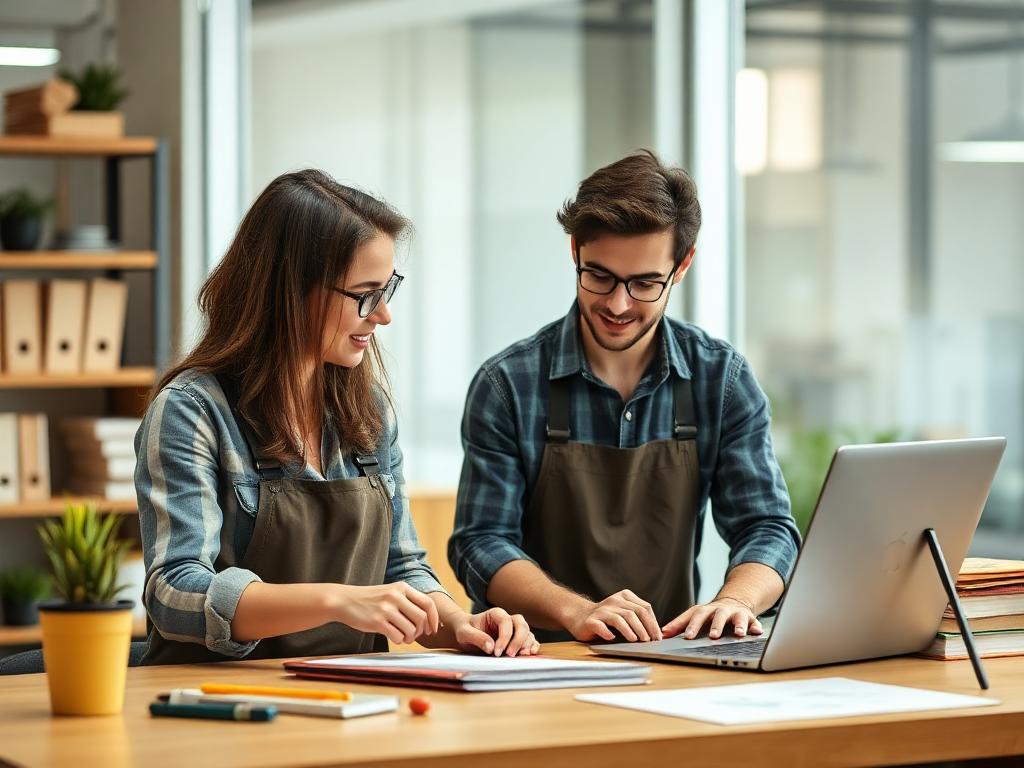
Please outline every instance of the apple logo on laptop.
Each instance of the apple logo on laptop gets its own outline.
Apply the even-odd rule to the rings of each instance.
[[[904,560],[908,544],[905,539],[907,532],[904,532],[900,538],[892,541],[887,545],[883,554],[883,562],[884,572],[889,573],[894,573],[899,571]]]

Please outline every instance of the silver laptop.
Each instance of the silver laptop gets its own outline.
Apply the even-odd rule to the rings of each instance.
[[[918,652],[934,639],[947,599],[922,531],[934,527],[951,573],[957,574],[979,521],[1006,442],[1004,437],[974,439],[845,446],[835,452],[789,583],[775,618],[762,636],[683,639],[679,637],[655,642],[594,645],[591,650],[605,655],[724,666],[751,670],[772,671]]]

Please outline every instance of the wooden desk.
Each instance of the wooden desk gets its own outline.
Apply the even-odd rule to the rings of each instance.
[[[428,717],[411,717],[406,706],[413,690],[358,686],[356,690],[398,692],[404,707],[397,713],[346,721],[282,715],[272,724],[150,718],[146,707],[158,692],[208,681],[279,683],[288,680],[277,662],[246,662],[198,666],[136,668],[129,670],[124,716],[92,718],[54,718],[49,715],[45,678],[41,675],[0,678],[0,759],[26,766],[118,767],[123,766],[343,766],[452,766],[538,768],[551,765],[612,766],[809,766],[876,765],[1024,754],[1024,660],[1010,658],[987,660],[993,695],[1004,703],[994,707],[729,728],[572,701],[573,690],[472,694],[430,692],[433,707]],[[713,685],[834,675],[969,694],[979,694],[969,663],[903,658],[770,675],[660,664],[653,665],[653,685],[658,688]],[[572,658],[587,654],[582,645],[547,645],[547,654]],[[329,683],[294,680],[295,685],[321,688]]]

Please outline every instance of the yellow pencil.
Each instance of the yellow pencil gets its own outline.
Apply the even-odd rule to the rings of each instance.
[[[246,695],[261,696],[273,696],[302,699],[348,701],[352,699],[352,694],[348,692],[332,690],[320,690],[282,687],[246,685],[219,683],[205,683],[200,686],[202,692],[206,694]]]

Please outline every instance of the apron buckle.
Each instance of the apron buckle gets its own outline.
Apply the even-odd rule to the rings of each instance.
[[[679,440],[694,440],[697,436],[697,427],[694,425],[690,425],[676,424],[674,428],[674,437]]]
[[[570,430],[553,428],[549,424],[546,428],[546,435],[549,440],[561,442],[568,442],[571,436]]]
[[[353,459],[365,476],[371,476],[380,472],[379,463],[375,455],[370,454],[356,454]]]

